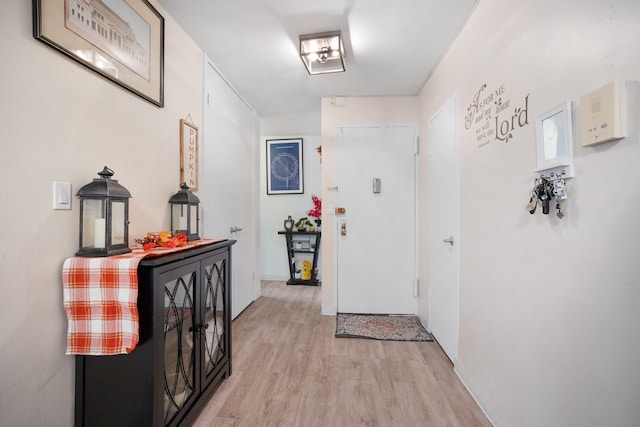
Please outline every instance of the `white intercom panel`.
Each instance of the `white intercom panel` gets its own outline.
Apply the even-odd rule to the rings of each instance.
[[[586,95],[581,98],[580,114],[581,124],[581,145],[585,147],[610,141],[622,138],[626,136],[625,121],[625,86],[623,82],[614,81]]]

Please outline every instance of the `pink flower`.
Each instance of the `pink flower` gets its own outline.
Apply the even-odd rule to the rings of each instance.
[[[321,199],[314,195],[312,195],[312,200],[314,207],[314,208],[308,211],[307,215],[310,217],[317,218],[313,221],[315,222],[317,227],[320,227],[321,223],[321,218],[322,204]]]
[[[311,217],[320,218],[321,216],[321,199],[314,195],[312,195],[312,201],[314,205],[313,209],[309,210],[307,215]]]

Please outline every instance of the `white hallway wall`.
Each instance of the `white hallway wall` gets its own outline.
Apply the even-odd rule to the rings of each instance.
[[[481,0],[458,38],[420,93],[420,117],[422,141],[426,143],[428,120],[455,91],[459,91],[461,191],[460,280],[460,346],[456,368],[499,426],[631,426],[640,423],[640,335],[637,330],[640,320],[640,226],[636,216],[640,209],[640,155],[639,108],[632,108],[627,139],[593,148],[582,148],[578,139],[575,144],[576,177],[568,182],[569,200],[564,203],[565,219],[539,213],[532,216],[525,209],[535,174],[535,116],[568,99],[578,104],[581,96],[615,79],[640,80],[640,3],[636,0],[565,0],[560,2],[549,0]],[[510,119],[516,108],[523,108],[528,95],[527,117],[521,115],[507,143],[481,134],[496,127],[495,100],[510,101],[510,106],[498,114],[498,124]],[[503,86],[504,92],[489,102],[492,117],[465,128],[464,121],[468,106],[484,83],[483,99]],[[426,158],[421,158],[421,181],[426,182]],[[427,302],[423,293],[420,310],[424,313]],[[427,229],[424,215],[421,230]]]
[[[289,278],[287,251],[284,236],[276,234],[277,232],[284,229],[283,223],[289,215],[295,220],[307,215],[308,211],[313,207],[311,196],[316,195],[322,198],[320,182],[322,166],[316,148],[321,145],[320,137],[316,135],[299,135],[271,136],[262,136],[260,144],[260,241],[261,275],[262,280],[285,280]],[[291,138],[303,138],[303,150],[304,194],[267,195],[266,174],[266,140],[289,139]],[[318,260],[319,278],[322,281],[322,256]],[[322,235],[320,249],[324,244]],[[322,229],[324,235],[324,223]]]
[[[116,172],[114,178],[130,190],[130,243],[148,231],[166,229],[169,224],[168,198],[179,189],[179,119],[190,113],[195,124],[200,125],[202,117],[202,52],[170,18],[166,22],[165,59],[165,107],[161,109],[118,87],[31,37],[31,3],[19,0],[2,2],[0,17],[6,55],[11,56],[12,67],[2,68],[0,82],[0,120],[4,134],[0,143],[1,159],[13,159],[2,163],[2,180],[10,189],[1,195],[0,230],[3,244],[0,253],[1,288],[6,297],[0,301],[0,316],[3,325],[0,335],[0,426],[73,426],[74,390],[74,357],[65,355],[67,324],[62,302],[61,267],[64,259],[74,255],[78,242],[78,203],[74,196],[71,211],[52,211],[51,206],[51,181],[56,180],[71,182],[73,195],[106,164]]]
[[[0,70],[0,124],[4,134],[0,139],[0,157],[3,161],[0,177],[5,186],[0,195],[0,232],[2,244],[0,251],[0,289],[5,297],[0,300],[0,426],[73,426],[74,392],[74,357],[65,355],[66,323],[62,302],[61,268],[64,259],[76,253],[78,240],[78,203],[74,196],[72,211],[52,211],[51,206],[51,187],[54,180],[71,182],[74,195],[79,187],[89,182],[105,164],[116,172],[115,178],[131,191],[130,212],[130,243],[147,232],[169,228],[168,198],[179,189],[179,120],[190,114],[197,127],[202,125],[203,85],[203,55],[201,50],[155,2],[151,1],[165,17],[165,108],[159,108],[111,83],[32,38],[31,2],[7,0],[0,5],[0,33],[4,42],[2,51],[12,64]],[[219,183],[202,182],[202,189]]]

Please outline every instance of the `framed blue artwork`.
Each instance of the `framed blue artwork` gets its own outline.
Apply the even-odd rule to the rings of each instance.
[[[300,194],[304,193],[303,175],[303,138],[290,139],[266,140],[267,192],[268,195],[288,194]]]

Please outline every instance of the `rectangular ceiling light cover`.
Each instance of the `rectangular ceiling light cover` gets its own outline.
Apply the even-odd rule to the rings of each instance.
[[[303,35],[299,36],[300,44],[300,56],[310,75],[318,74],[341,72],[345,72],[345,58],[343,42],[340,31],[327,32]]]

